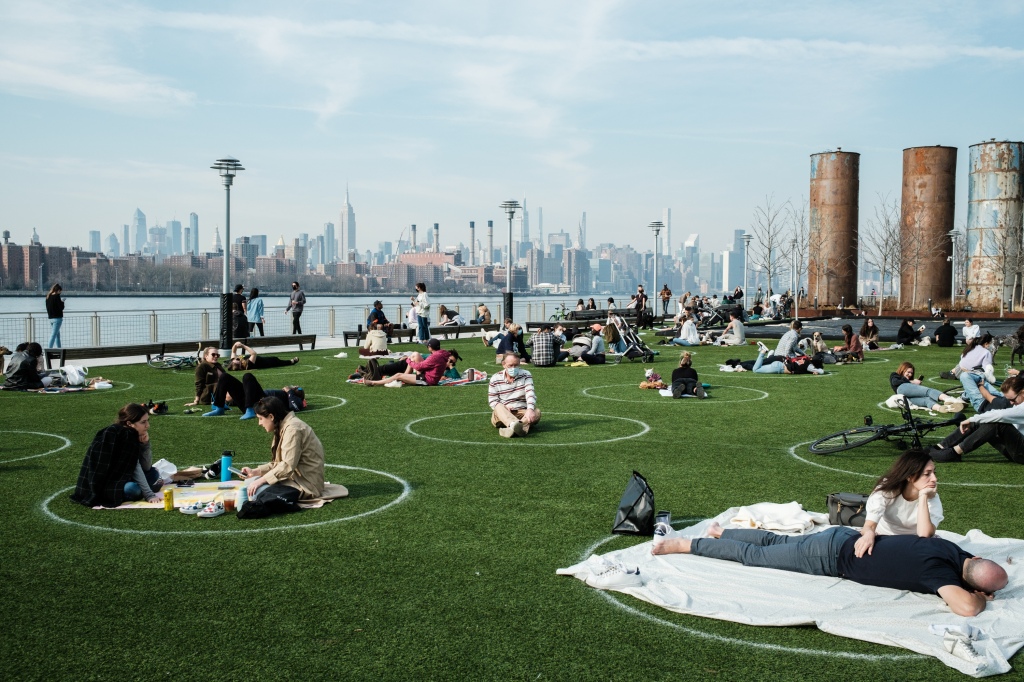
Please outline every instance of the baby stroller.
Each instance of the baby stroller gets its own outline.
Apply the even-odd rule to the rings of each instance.
[[[622,358],[627,358],[631,361],[637,358],[641,358],[643,362],[653,362],[655,354],[643,341],[637,332],[630,327],[621,317],[615,314],[610,314],[608,320],[608,324],[614,324],[619,333],[621,340],[626,344],[626,349],[623,354],[619,356],[617,362],[621,362]]]

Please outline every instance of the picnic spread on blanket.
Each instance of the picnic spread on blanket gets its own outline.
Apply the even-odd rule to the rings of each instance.
[[[945,664],[976,678],[1010,671],[1009,660],[1024,642],[1024,539],[992,538],[976,528],[964,535],[938,530],[937,535],[958,545],[966,551],[996,561],[1008,574],[1009,582],[979,615],[969,618],[955,615],[939,596],[860,584],[848,580],[756,567],[690,554],[651,554],[651,541],[590,558],[556,572],[586,581],[616,564],[639,568],[643,585],[615,590],[676,612],[752,625],[775,626],[816,625],[820,630],[841,636],[898,647],[937,658]],[[785,505],[766,503],[730,508],[717,516],[670,534],[674,537],[702,538],[713,521],[725,528],[757,528],[790,534],[810,534],[829,529],[827,515],[805,512],[796,501]],[[982,659],[973,662],[949,653],[943,646],[943,633],[951,627],[974,632],[973,646]]]

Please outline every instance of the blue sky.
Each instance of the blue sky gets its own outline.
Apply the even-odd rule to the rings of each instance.
[[[543,205],[545,231],[574,230],[581,212],[587,211],[590,242],[613,241],[651,249],[647,224],[672,207],[674,243],[697,231],[705,247],[721,248],[733,229],[749,228],[754,207],[768,196],[799,201],[808,195],[809,154],[837,148],[861,153],[861,229],[882,193],[899,197],[903,147],[939,144],[959,147],[958,224],[966,214],[968,146],[987,139],[1024,139],[1022,3],[988,2],[473,2],[68,2],[0,1],[0,226],[23,244],[36,226],[44,242],[88,246],[88,230],[116,231],[139,206],[153,223],[200,214],[201,246],[209,246],[214,224],[223,224],[223,191],[210,163],[231,154],[246,165],[233,190],[233,235],[319,233],[325,221],[337,222],[347,182],[357,217],[361,250],[398,237],[405,225],[440,223],[443,244],[468,240],[468,220],[502,222],[501,201],[525,196],[531,208]]]

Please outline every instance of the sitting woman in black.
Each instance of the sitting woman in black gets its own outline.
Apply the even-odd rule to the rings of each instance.
[[[695,396],[702,399],[706,397],[705,391],[700,381],[697,372],[691,367],[691,353],[685,350],[681,355],[678,368],[673,371],[671,389],[673,398],[680,398],[684,396]]]
[[[896,341],[898,344],[905,345],[916,344],[920,342],[923,329],[923,324],[920,330],[914,329],[913,324],[913,320],[909,319],[904,319],[898,330]]]

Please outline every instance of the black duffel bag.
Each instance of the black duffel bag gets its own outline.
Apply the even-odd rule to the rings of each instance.
[[[635,470],[622,496],[612,529],[612,534],[627,534],[653,536],[655,515],[654,494],[644,477]]]

